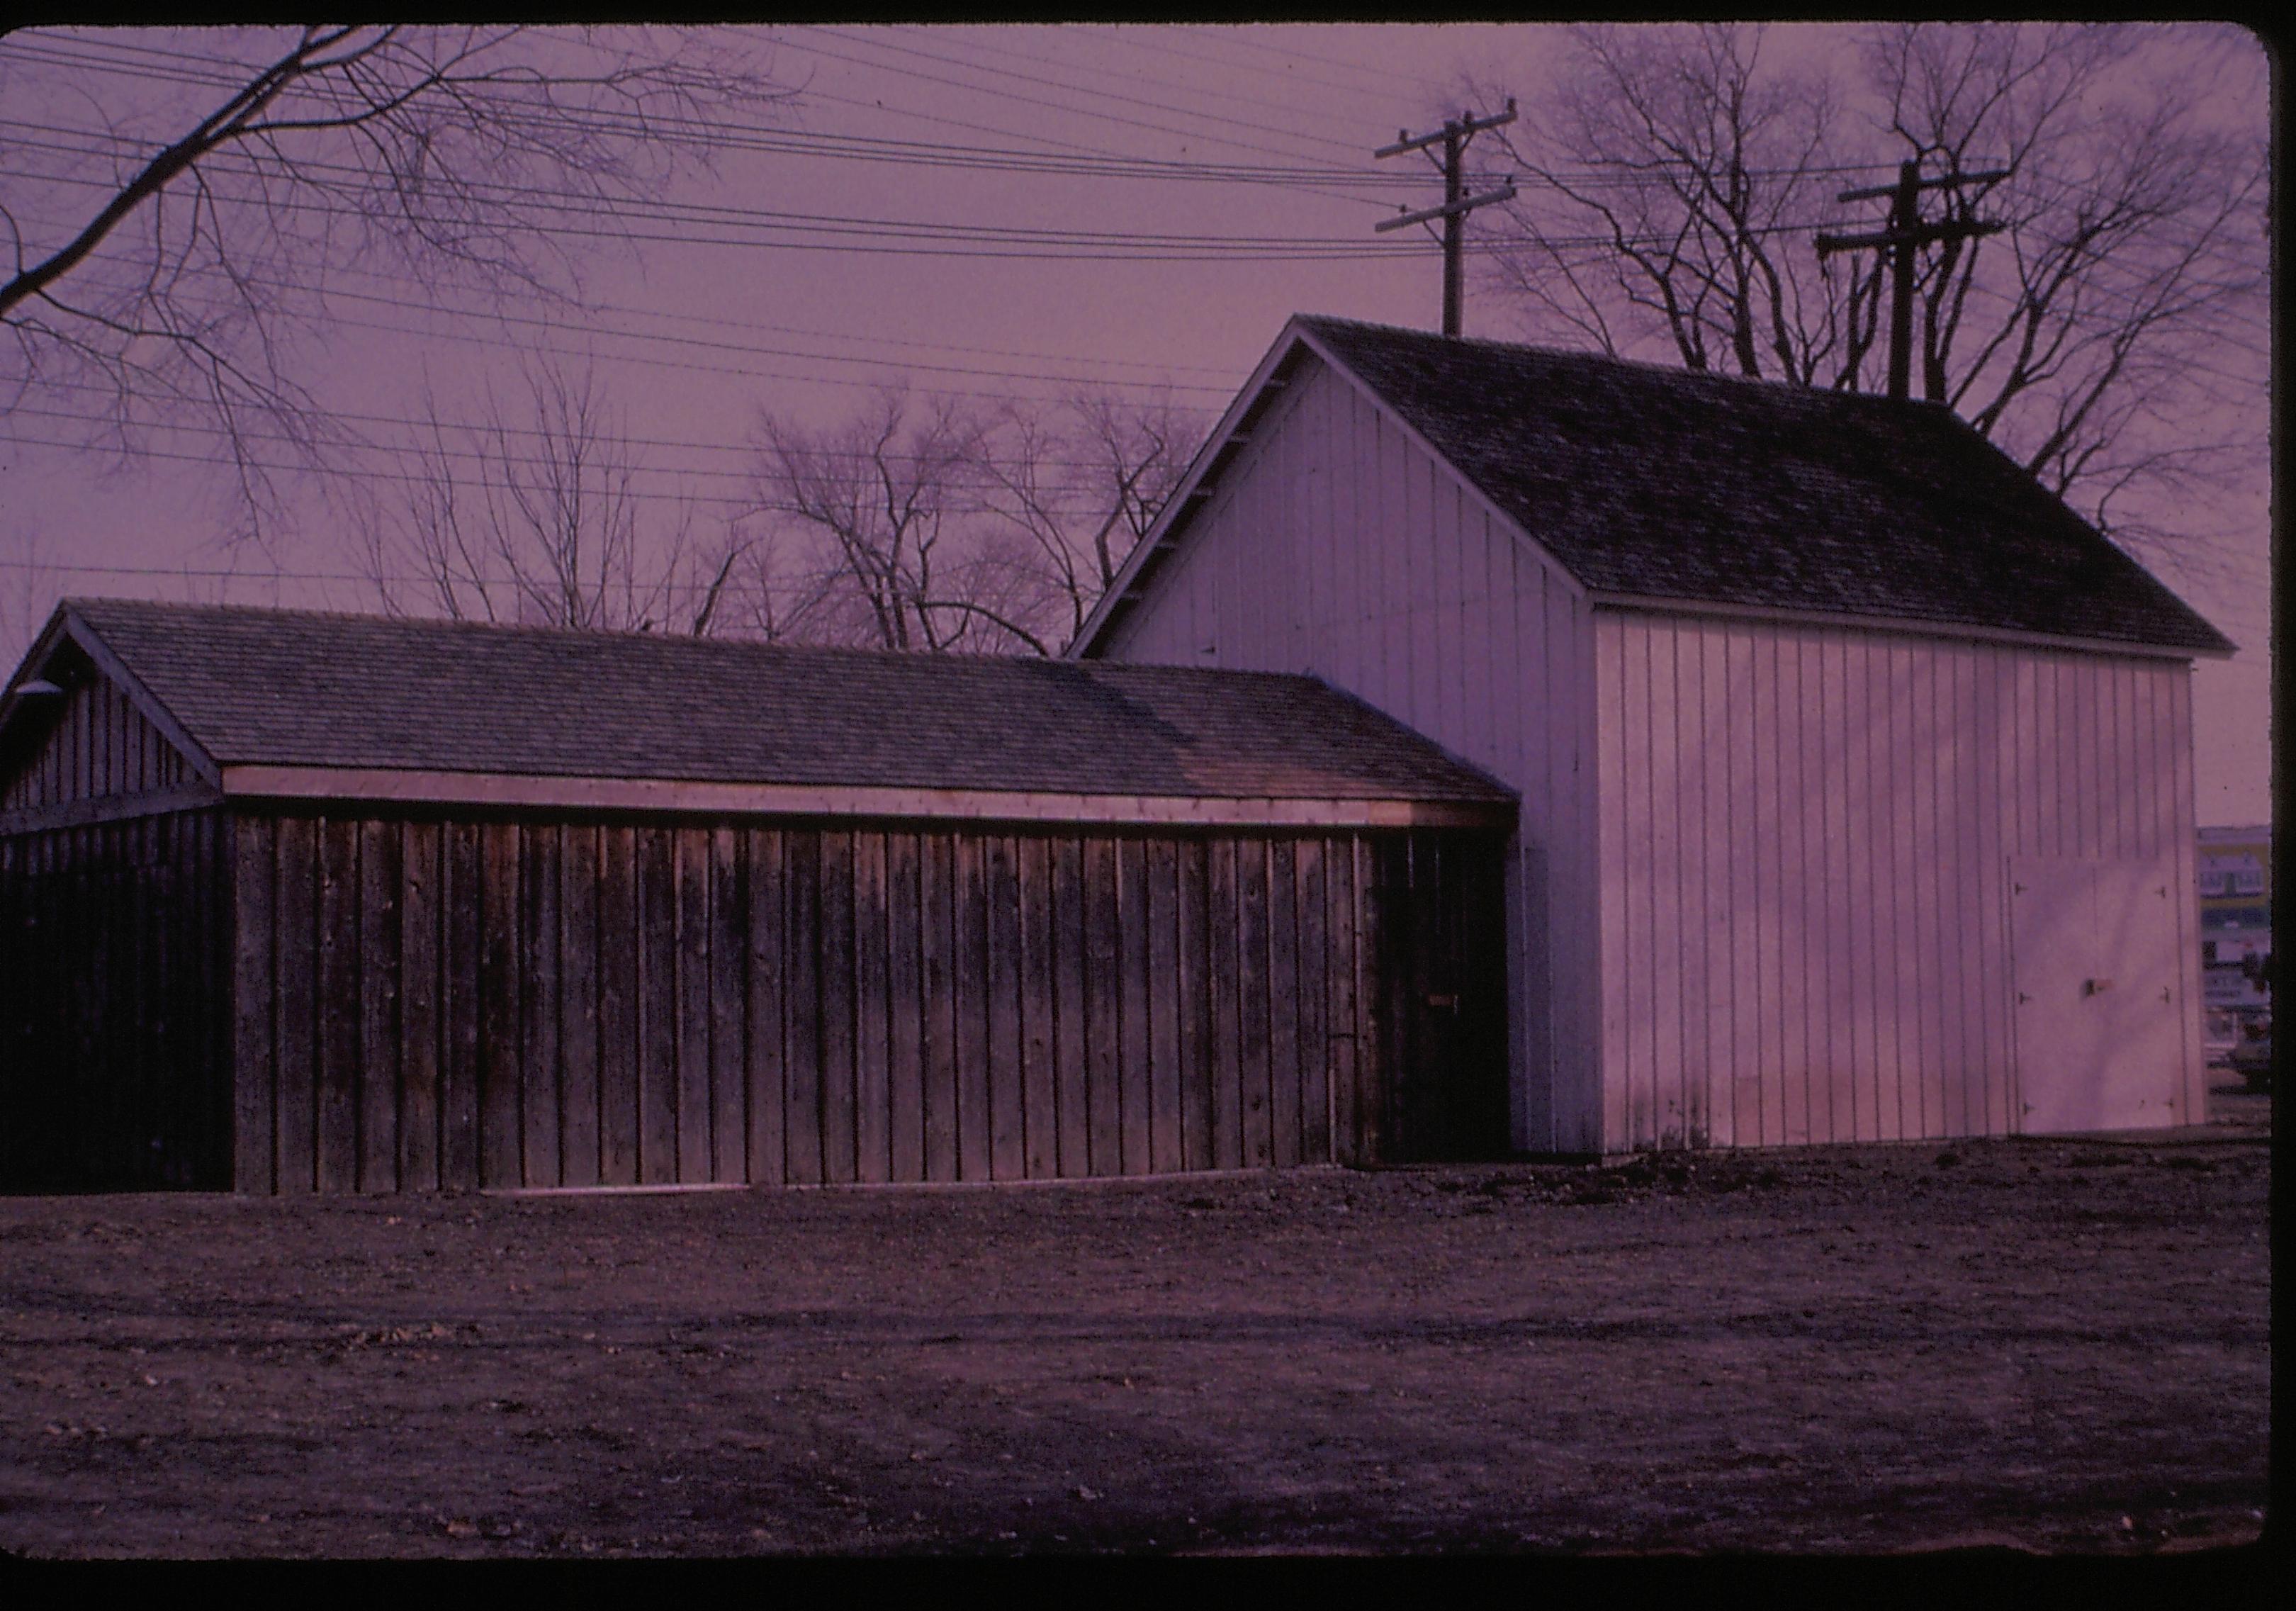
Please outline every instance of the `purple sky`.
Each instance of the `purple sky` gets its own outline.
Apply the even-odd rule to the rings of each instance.
[[[360,278],[357,264],[333,280],[339,327],[309,379],[333,405],[385,419],[411,415],[425,374],[441,399],[475,401],[488,375],[507,376],[520,343],[594,358],[626,405],[630,434],[676,445],[650,449],[649,492],[737,497],[751,415],[759,405],[828,423],[908,366],[914,387],[1046,397],[1076,380],[1154,389],[1216,413],[1295,309],[1433,327],[1439,311],[1437,258],[1152,262],[881,254],[758,244],[660,242],[587,265],[591,314],[513,325],[443,308],[422,284]],[[1560,31],[1547,26],[863,28],[837,26],[774,30],[774,69],[807,89],[779,118],[792,130],[955,145],[1353,171],[1369,180],[1275,185],[1039,175],[789,153],[733,152],[675,198],[693,204],[1014,228],[1362,241],[1399,193],[1382,187],[1416,158],[1372,163],[1371,149],[1458,109],[1464,71],[1532,97],[1559,59]],[[337,524],[311,497],[268,556],[227,545],[230,510],[207,457],[216,444],[189,432],[154,439],[170,456],[119,468],[72,446],[72,422],[18,409],[0,423],[0,656],[9,665],[60,593],[116,593],[373,608]],[[2162,574],[2243,648],[2239,657],[2196,670],[2199,812],[2203,824],[2267,819],[2267,511],[2260,470],[2254,483],[2202,514],[2210,563]],[[45,31],[0,38],[0,144],[36,122],[53,130],[143,116],[146,132],[213,94],[135,70],[258,48],[224,35],[132,30],[82,35],[76,63],[48,48],[74,38]],[[1775,47],[1818,57],[1848,47],[1848,29],[1808,26],[1778,33]],[[1503,300],[1470,284],[1468,333],[1513,335]],[[95,193],[51,187],[29,210],[34,220],[70,221]],[[2226,117],[2262,123],[2261,94],[2231,95]],[[1411,203],[1435,199],[1431,175]]]

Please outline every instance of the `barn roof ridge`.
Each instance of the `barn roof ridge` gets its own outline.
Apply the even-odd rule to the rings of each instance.
[[[2194,654],[2230,653],[2234,646],[2190,605],[1949,407],[1479,337],[1455,337],[1327,315],[1296,313],[1277,347],[1305,340],[1407,426],[1449,470],[1515,524],[1597,598],[1864,619],[1914,629],[1964,629]],[[1103,615],[1090,629],[1095,645],[1110,623]]]
[[[1792,395],[1820,396],[1885,409],[1910,407],[1926,411],[1941,411],[1958,419],[1948,404],[1923,398],[1891,399],[1874,393],[1807,386],[1773,375],[1748,375],[1724,369],[1696,369],[1668,362],[1586,349],[1476,334],[1440,337],[1425,330],[1385,322],[1331,314],[1300,312],[1292,316],[1304,325],[1352,328],[1382,335],[1441,341],[1447,345],[1481,347],[1509,354],[1529,353],[1569,361],[1611,366],[1687,384],[1744,387],[1773,390]]]

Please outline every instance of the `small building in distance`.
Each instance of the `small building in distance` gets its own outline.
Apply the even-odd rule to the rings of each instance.
[[[2271,828],[2267,826],[2202,827],[2199,832],[2198,882],[2203,988],[2209,1019],[2208,1041],[2212,1048],[2227,1048],[2251,1030],[2269,1030],[2271,1000],[2251,973],[2251,965],[2271,954]]]
[[[1505,860],[1512,1142],[1535,1154],[2081,1130],[2199,1122],[2203,1104],[2190,666],[2233,646],[2147,572],[1948,409],[1303,315],[1282,331],[1070,652],[1085,660],[1306,672],[1354,694],[1519,791],[1521,814]]]
[[[1358,701],[1305,677],[794,648],[668,637],[85,599],[62,604],[0,699],[0,1185],[39,1188],[180,1185],[266,1193],[1033,1179],[1496,1154],[1505,1136],[1496,859],[1516,809],[1510,791]]]

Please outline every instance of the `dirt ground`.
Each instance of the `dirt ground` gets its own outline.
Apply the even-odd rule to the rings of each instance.
[[[2263,1525],[2268,1405],[2268,1099],[2226,1096],[2208,1128],[2156,1137],[1836,1148],[1573,1167],[1516,1165],[1223,1176],[1101,1185],[307,1202],[164,1195],[0,1199],[0,1547],[28,1557],[529,1556],[1072,1552],[1891,1551],[1990,1545],[2044,1551],[2144,1552],[2249,1541]]]

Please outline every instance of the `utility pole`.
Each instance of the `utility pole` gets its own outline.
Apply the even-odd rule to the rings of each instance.
[[[1892,202],[1886,227],[1881,232],[1853,235],[1819,234],[1815,244],[1821,258],[1840,251],[1879,249],[1891,252],[1892,297],[1889,396],[1902,400],[1909,396],[1913,294],[1917,246],[1933,241],[1972,238],[1997,232],[2005,226],[1997,220],[1948,219],[1924,225],[1918,215],[1921,190],[1969,183],[1990,184],[2011,177],[2006,168],[1972,174],[1953,173],[1929,180],[1920,177],[1918,159],[1902,161],[1896,185],[1857,189],[1839,193],[1838,203],[1889,197]]]
[[[1440,130],[1416,137],[1398,129],[1398,142],[1374,152],[1375,160],[1440,143],[1444,149],[1441,168],[1445,184],[1444,205],[1403,214],[1374,226],[1374,233],[1383,233],[1406,226],[1440,218],[1443,222],[1444,278],[1443,286],[1443,333],[1448,337],[1460,335],[1464,292],[1464,223],[1466,215],[1478,206],[1513,199],[1517,193],[1512,180],[1494,190],[1471,197],[1465,195],[1462,157],[1473,134],[1515,120],[1515,102],[1510,98],[1503,113],[1480,119],[1464,111],[1458,119],[1447,120]]]

